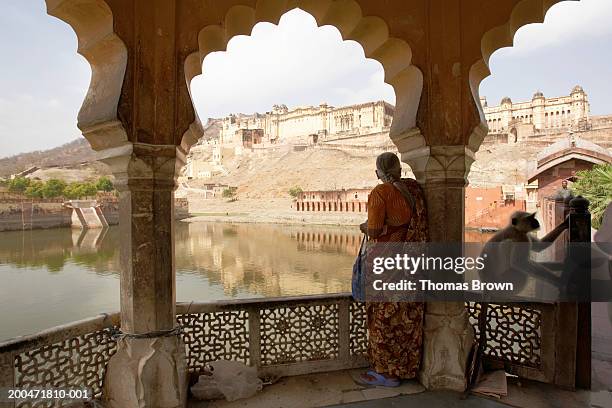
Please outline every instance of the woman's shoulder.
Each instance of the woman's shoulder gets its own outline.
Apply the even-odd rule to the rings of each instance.
[[[423,199],[424,201],[424,192],[421,186],[415,179],[409,178],[402,178],[401,181],[414,196],[419,200]]]
[[[385,183],[380,183],[375,186],[372,190],[371,193],[383,193],[394,189],[394,187],[391,183],[383,182]]]
[[[409,178],[403,178],[402,177],[401,182],[408,186],[411,190],[416,191],[420,191],[422,190],[421,186],[415,179]]]
[[[415,179],[411,178],[401,178],[401,182],[402,182],[408,185],[413,186],[420,187],[420,185]]]

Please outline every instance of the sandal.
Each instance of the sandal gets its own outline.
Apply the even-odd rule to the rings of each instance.
[[[383,375],[378,373],[373,370],[368,370],[365,374],[373,378],[373,379],[364,378],[363,374],[359,377],[357,381],[360,385],[376,386],[393,387],[397,387],[401,384],[399,379],[394,379],[388,378]]]

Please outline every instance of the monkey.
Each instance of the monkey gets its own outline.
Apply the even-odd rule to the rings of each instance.
[[[563,283],[559,275],[548,268],[530,259],[532,251],[539,252],[547,248],[568,228],[569,222],[567,218],[540,240],[533,233],[540,228],[540,224],[535,217],[536,213],[531,213],[523,211],[516,211],[511,215],[510,222],[507,226],[496,233],[486,244],[480,256],[485,256],[485,268],[480,271],[482,281],[507,282],[514,283],[514,293],[518,293],[524,289],[529,276],[548,283],[561,290]]]

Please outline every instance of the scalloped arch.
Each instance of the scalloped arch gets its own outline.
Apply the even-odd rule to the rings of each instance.
[[[409,134],[414,138],[420,138],[415,145],[425,145],[424,140],[419,132],[412,131],[416,125],[416,116],[423,85],[423,76],[420,70],[412,64],[412,51],[408,43],[400,39],[389,36],[388,26],[381,18],[373,16],[363,16],[360,6],[353,0],[258,0],[254,8],[242,5],[235,6],[229,9],[224,19],[223,25],[211,25],[203,27],[198,34],[198,51],[191,54],[185,59],[185,79],[191,94],[191,80],[202,72],[202,62],[210,52],[225,51],[229,40],[237,35],[250,35],[254,26],[261,21],[278,24],[282,15],[293,9],[298,8],[312,15],[317,22],[318,26],[329,25],[336,27],[344,40],[354,40],[362,46],[366,58],[374,59],[381,63],[385,72],[385,82],[393,86],[396,96],[396,107],[390,135],[395,144],[402,135]],[[194,106],[196,119],[183,136],[181,146],[186,152],[197,141],[202,132],[202,125]]]
[[[92,70],[90,85],[78,115],[77,125],[94,150],[100,150],[121,145],[127,143],[127,135],[122,125],[117,118],[117,110],[127,63],[127,48],[121,39],[114,33],[112,11],[104,0],[46,0],[47,14],[56,17],[71,26],[77,36],[78,42],[77,52],[87,60]]]
[[[508,20],[503,24],[495,27],[485,33],[481,40],[481,44],[482,58],[472,65],[470,69],[469,76],[470,85],[473,97],[479,112],[480,119],[480,123],[474,130],[470,136],[468,143],[470,147],[473,151],[477,151],[488,131],[483,109],[480,103],[479,92],[479,86],[482,80],[491,74],[489,67],[489,61],[492,54],[497,50],[501,48],[513,46],[515,33],[522,27],[528,24],[535,23],[543,23],[547,12],[553,6],[558,3],[570,0],[522,0],[514,7]]]

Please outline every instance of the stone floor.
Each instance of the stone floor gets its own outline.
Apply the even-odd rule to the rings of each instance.
[[[395,408],[417,407],[444,408],[453,408],[457,407],[470,408],[490,408],[507,407],[507,405],[494,401],[474,396],[471,396],[464,400],[458,399],[458,394],[447,391],[438,391],[434,392],[426,392],[414,395],[406,395],[380,400],[373,400],[333,406],[337,408],[378,408],[382,407]]]
[[[236,408],[240,407],[259,408],[309,408],[330,406],[335,407],[360,408],[389,407],[441,407],[490,408],[507,406],[531,408],[612,408],[612,303],[592,303],[593,336],[592,391],[566,391],[541,383],[508,378],[508,396],[498,400],[494,400],[476,396],[461,400],[459,394],[450,392],[426,392],[422,386],[415,382],[409,382],[396,389],[380,388],[368,388],[357,385],[352,378],[363,370],[352,370],[284,378],[272,385],[265,387],[263,391],[251,398],[232,402],[221,401],[207,402],[192,402],[189,408]]]
[[[263,391],[250,398],[233,402],[221,401],[192,403],[188,408],[236,408],[240,407],[259,408],[272,408],[279,407],[302,408],[321,407],[393,397],[424,392],[424,387],[417,382],[407,382],[396,388],[391,389],[387,388],[364,387],[355,383],[354,377],[364,370],[346,370],[340,371],[283,378],[274,384],[264,387]]]
[[[363,387],[355,383],[353,378],[363,370],[349,370],[312,375],[307,375],[285,378],[272,385],[266,386],[263,391],[250,398],[231,402],[224,401],[202,402],[192,402],[189,408],[303,408],[326,407],[366,408],[377,407],[441,407],[492,408],[508,406],[530,408],[612,408],[612,377],[600,377],[607,384],[592,391],[579,391],[575,392],[558,389],[553,386],[532,381],[520,381],[515,378],[508,378],[508,396],[500,399],[487,398],[473,395],[463,400],[458,392],[426,391],[418,382],[408,382],[397,388]],[[605,375],[611,371],[604,371],[599,375]],[[608,370],[612,367],[606,366]]]
[[[597,394],[582,392],[567,394],[554,389],[538,388],[537,392],[531,389],[520,391],[510,386],[508,397],[501,400],[488,399],[472,395],[464,400],[459,399],[459,394],[446,391],[430,391],[415,395],[404,395],[392,398],[339,405],[334,407],[341,408],[359,408],[400,407],[405,408],[409,407],[450,408],[458,407],[465,408],[501,408],[506,407],[545,408],[572,408],[576,407],[607,408],[612,407],[612,399],[609,395]]]

